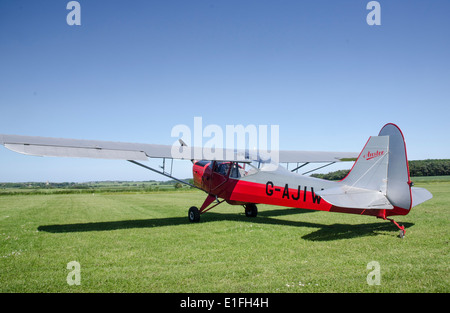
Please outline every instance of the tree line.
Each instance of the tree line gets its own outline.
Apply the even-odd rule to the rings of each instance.
[[[410,176],[414,177],[429,176],[443,176],[450,175],[450,159],[429,159],[425,160],[416,160],[408,161],[410,173]],[[324,174],[311,174],[312,177],[320,178],[330,180],[341,180],[346,177],[350,170],[340,170]]]

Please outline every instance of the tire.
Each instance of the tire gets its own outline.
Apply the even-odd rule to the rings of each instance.
[[[254,204],[249,204],[245,205],[245,215],[248,217],[256,217],[258,213],[257,206]]]
[[[200,213],[197,207],[194,206],[190,208],[188,212],[188,217],[190,222],[196,223],[200,221]]]

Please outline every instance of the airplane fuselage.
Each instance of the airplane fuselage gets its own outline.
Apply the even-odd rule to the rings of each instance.
[[[239,175],[233,175],[233,163],[229,162],[201,161],[194,163],[193,170],[194,184],[209,194],[223,199],[228,203],[234,205],[243,205],[251,203],[258,204],[264,204],[323,211],[350,213],[383,217],[394,215],[404,215],[409,212],[401,208],[394,208],[393,210],[375,209],[368,210],[364,209],[336,207],[325,200],[317,193],[323,190],[343,186],[343,182],[325,180],[307,176],[288,171],[284,167],[271,164],[260,169],[246,172],[241,167]],[[227,162],[226,171],[220,172],[219,166]]]

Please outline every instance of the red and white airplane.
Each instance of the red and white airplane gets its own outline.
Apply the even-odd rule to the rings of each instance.
[[[257,204],[265,204],[323,211],[369,215],[393,222],[400,230],[400,237],[404,236],[405,228],[388,217],[408,214],[413,207],[432,198],[432,194],[425,189],[414,187],[410,179],[406,149],[403,134],[397,126],[391,123],[385,125],[377,136],[371,136],[360,154],[341,152],[279,151],[278,163],[296,163],[297,167],[291,170],[269,161],[263,161],[257,153],[235,152],[232,157],[220,157],[213,160],[193,160],[194,148],[190,148],[180,140],[179,152],[174,157],[173,146],[163,145],[68,139],[12,135],[0,135],[0,143],[10,150],[25,154],[43,156],[100,158],[109,159],[123,159],[186,184],[190,184],[173,176],[165,170],[166,159],[190,159],[193,163],[193,186],[206,192],[207,196],[200,208],[193,206],[189,209],[188,215],[190,222],[198,222],[201,215],[224,201],[232,205],[243,205],[247,217],[257,217]],[[295,173],[303,166],[309,163],[332,163],[357,159],[348,175],[341,181],[329,181]],[[162,171],[136,161],[150,158],[163,158]]]

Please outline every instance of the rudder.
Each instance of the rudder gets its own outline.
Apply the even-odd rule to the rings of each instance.
[[[387,175],[387,187],[386,196],[393,206],[404,209],[409,211],[412,205],[411,187],[411,183],[405,143],[403,134],[397,125],[390,123],[384,126],[380,131],[379,136],[389,136],[389,157]]]

